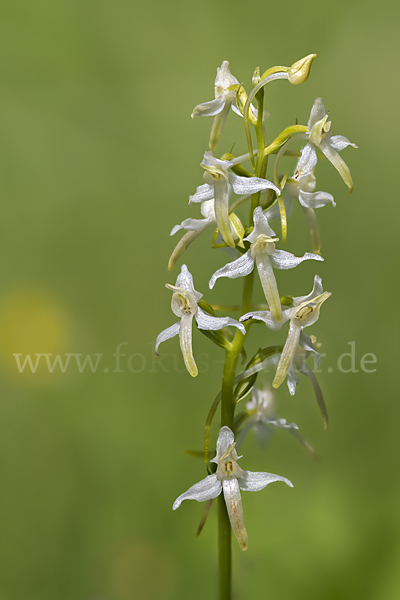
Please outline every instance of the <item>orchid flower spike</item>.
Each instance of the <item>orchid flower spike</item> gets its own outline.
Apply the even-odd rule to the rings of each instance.
[[[266,441],[270,435],[271,428],[281,428],[286,430],[290,433],[304,446],[313,454],[315,454],[313,449],[299,432],[298,427],[295,422],[289,423],[285,418],[276,418],[274,408],[274,396],[272,391],[266,387],[261,390],[253,386],[251,398],[246,405],[246,411],[250,417],[239,434],[238,438],[243,439],[244,435],[251,429],[255,430],[259,438],[262,442]]]
[[[353,183],[349,168],[340,156],[339,152],[348,146],[358,148],[345,137],[340,135],[332,136],[331,126],[331,122],[327,121],[328,117],[323,102],[321,98],[317,98],[313,105],[308,123],[308,133],[306,134],[309,139],[307,145],[303,148],[301,156],[297,164],[295,178],[297,179],[301,176],[311,172],[317,163],[317,159],[316,148],[318,148],[334,166],[351,192],[353,189]]]
[[[177,509],[181,504],[183,500],[192,499],[201,502],[210,500],[215,498],[223,492],[226,505],[232,528],[242,550],[248,550],[248,539],[244,521],[240,490],[253,492],[262,490],[270,483],[277,481],[284,481],[288,486],[293,487],[292,483],[287,478],[269,473],[245,471],[240,468],[237,462],[240,458],[235,449],[234,435],[230,428],[225,426],[220,429],[217,444],[217,450],[216,457],[210,462],[217,463],[216,473],[210,475],[190,488],[176,499],[173,505],[173,510]]]
[[[318,222],[314,210],[332,203],[335,208],[336,204],[332,195],[326,192],[314,192],[316,185],[316,179],[312,170],[309,174],[302,175],[297,178],[288,178],[282,193],[282,198],[285,205],[286,215],[289,216],[293,209],[294,201],[297,199],[301,206],[308,223],[313,246],[313,251],[319,255],[321,248],[319,229]],[[273,207],[266,211],[267,219],[280,218],[280,211],[277,203]]]
[[[300,335],[303,328],[312,325],[318,320],[320,309],[324,301],[330,297],[331,293],[323,291],[321,279],[317,274],[314,279],[314,284],[312,292],[306,296],[293,297],[293,307],[283,311],[282,319],[277,323],[270,311],[258,311],[250,312],[240,318],[241,322],[251,319],[264,321],[267,327],[273,330],[279,330],[286,321],[290,321],[288,336],[279,361],[275,377],[272,384],[273,388],[278,388],[284,380],[293,361],[299,344]]]
[[[194,317],[199,328],[205,330],[219,330],[227,326],[233,326],[239,329],[245,335],[245,327],[235,320],[229,317],[219,318],[213,317],[202,310],[198,305],[198,301],[202,298],[202,294],[198,292],[194,289],[193,278],[186,265],[182,265],[181,271],[177,278],[175,286],[166,283],[166,287],[173,291],[171,306],[172,310],[176,316],[180,317],[179,321],[159,334],[156,341],[155,351],[158,355],[159,344],[179,334],[180,345],[187,370],[194,378],[199,373],[193,356],[192,345],[192,323]]]
[[[323,261],[322,257],[316,254],[305,253],[301,258],[285,251],[276,249],[274,242],[278,241],[273,230],[269,226],[267,218],[259,206],[254,211],[253,217],[254,221],[254,229],[245,240],[251,243],[250,249],[236,260],[226,265],[214,273],[211,278],[209,284],[210,290],[214,287],[216,280],[221,277],[235,278],[249,275],[253,270],[256,263],[261,282],[273,319],[277,322],[282,321],[282,312],[281,303],[273,268],[284,269],[293,268],[305,260],[314,260]]]
[[[320,367],[320,355],[315,348],[316,339],[315,336],[308,337],[302,330],[299,339],[299,343],[297,347],[292,361],[288,369],[287,376],[287,383],[290,394],[295,395],[296,387],[300,380],[296,370],[300,373],[308,377],[313,387],[319,408],[323,417],[325,429],[327,430],[329,421],[328,414],[322,391],[313,370],[307,365],[306,360],[313,353],[316,366]]]
[[[203,158],[201,165],[205,170],[204,179],[206,183],[198,187],[194,195],[190,196],[189,202],[201,202],[215,198],[214,206],[217,225],[224,240],[230,247],[235,248],[235,243],[232,230],[231,221],[229,217],[229,196],[232,189],[235,194],[242,195],[253,194],[262,190],[269,189],[273,189],[277,195],[280,195],[280,191],[274,184],[267,180],[255,177],[241,177],[228,170],[234,165],[231,161],[216,159],[211,151],[206,151]]]

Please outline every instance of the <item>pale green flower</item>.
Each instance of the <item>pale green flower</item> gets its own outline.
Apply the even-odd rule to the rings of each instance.
[[[254,472],[242,470],[236,461],[240,459],[235,449],[234,435],[229,427],[222,427],[219,432],[216,457],[210,461],[218,465],[216,472],[194,485],[178,497],[173,504],[173,510],[177,509],[181,504],[183,500],[192,499],[201,502],[210,500],[215,498],[223,492],[226,505],[232,528],[242,550],[248,550],[248,539],[244,519],[240,491],[259,491],[263,489],[270,483],[277,481],[282,481],[292,488],[294,486],[287,478],[264,472]]]
[[[237,114],[242,117],[242,115],[236,104],[236,96],[237,92],[240,87],[239,81],[231,74],[229,62],[223,61],[221,67],[218,68],[214,86],[215,99],[208,102],[197,105],[192,112],[192,119],[196,116],[214,116],[214,120],[210,136],[209,147],[213,152],[216,148],[218,143],[230,108]],[[257,110],[251,105],[250,109],[255,120],[257,119]]]
[[[277,195],[280,195],[280,191],[274,184],[267,180],[255,177],[244,177],[236,175],[230,169],[233,165],[232,161],[216,159],[211,151],[206,151],[203,158],[201,165],[205,170],[204,177],[205,183],[197,188],[195,194],[189,197],[189,202],[202,202],[214,198],[214,206],[216,222],[220,232],[225,242],[231,247],[235,247],[231,223],[229,216],[229,197],[233,189],[234,194],[242,195],[253,194],[262,190],[269,189],[273,189]]]
[[[272,384],[274,388],[278,388],[284,380],[288,372],[289,368],[295,357],[298,349],[300,337],[303,328],[312,325],[318,320],[321,307],[324,301],[330,297],[331,293],[323,291],[321,279],[317,274],[314,279],[314,284],[312,292],[306,296],[297,297],[293,297],[293,307],[283,311],[282,319],[277,323],[270,311],[255,311],[247,313],[240,318],[241,323],[250,319],[263,320],[267,327],[273,330],[279,330],[286,321],[290,321],[288,336],[279,361],[275,377]]]
[[[218,278],[223,277],[234,278],[247,276],[252,272],[256,263],[262,286],[273,318],[278,322],[282,319],[282,311],[279,293],[273,269],[289,269],[295,267],[305,260],[311,260],[323,261],[322,257],[316,254],[305,253],[301,258],[285,251],[276,249],[274,242],[278,241],[273,230],[269,226],[267,218],[259,206],[254,211],[253,217],[254,221],[254,228],[250,235],[243,240],[251,242],[250,249],[236,260],[226,265],[214,273],[211,278],[209,284],[211,290]]]
[[[316,185],[316,179],[312,170],[309,174],[302,175],[297,178],[288,178],[282,192],[282,198],[285,205],[286,216],[292,214],[294,201],[298,200],[308,223],[313,246],[313,251],[319,254],[321,247],[319,228],[317,219],[314,210],[330,204],[335,207],[336,204],[332,195],[326,192],[314,192]],[[280,218],[280,211],[277,203],[272,208],[268,209],[265,214],[269,219]]]
[[[265,442],[270,436],[273,429],[278,428],[285,429],[313,454],[315,453],[313,449],[300,433],[297,424],[293,422],[289,423],[286,419],[276,417],[274,405],[274,394],[269,388],[265,387],[261,389],[253,387],[250,400],[246,405],[246,411],[249,416],[243,428],[240,432],[238,438],[242,439],[250,429],[254,429],[261,442]]]
[[[229,317],[220,318],[214,317],[203,311],[197,304],[203,295],[194,289],[193,278],[186,265],[182,265],[181,272],[177,278],[175,286],[168,284],[165,285],[174,292],[172,297],[171,306],[172,310],[176,316],[180,317],[179,321],[159,334],[156,341],[155,351],[158,353],[159,344],[179,334],[180,344],[186,368],[193,377],[197,376],[198,370],[193,356],[192,343],[192,328],[193,318],[195,318],[198,328],[205,330],[219,330],[227,326],[233,326],[237,328],[245,335],[245,330],[244,326],[236,320]]]
[[[303,148],[301,156],[297,164],[295,175],[296,179],[311,172],[317,163],[317,158],[316,149],[318,148],[334,166],[351,192],[353,189],[353,183],[349,168],[338,153],[349,146],[358,148],[345,137],[340,135],[332,136],[331,123],[328,118],[323,102],[321,98],[317,98],[313,105],[308,123],[308,133],[306,134],[309,139],[309,143]]]

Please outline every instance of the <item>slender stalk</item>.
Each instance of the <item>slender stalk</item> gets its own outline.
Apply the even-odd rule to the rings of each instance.
[[[220,586],[220,600],[231,600],[232,575],[231,558],[231,526],[225,503],[224,495],[221,493],[218,499],[218,510],[219,558]]]
[[[238,361],[246,336],[237,330],[231,344],[230,349],[226,351],[221,394],[221,427],[226,426],[233,430],[234,422],[235,404],[233,398],[233,393],[235,374]],[[219,559],[220,587],[220,600],[231,600],[232,596],[231,537],[231,526],[223,494],[220,494],[218,501]],[[264,93],[261,89],[257,95],[258,107],[258,116],[256,128],[258,147],[257,164],[255,170],[255,175],[264,177],[266,170],[266,162],[263,158],[267,141],[262,122]],[[242,302],[242,314],[248,313],[251,307],[254,275],[254,271],[244,279]],[[260,193],[252,194],[249,224],[253,224],[253,213],[260,201]],[[247,331],[250,326],[250,322],[244,324]]]

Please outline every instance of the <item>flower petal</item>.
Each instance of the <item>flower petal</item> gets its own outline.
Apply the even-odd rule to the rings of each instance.
[[[274,237],[275,233],[269,225],[268,221],[268,217],[263,212],[261,207],[257,207],[254,211],[253,216],[254,228],[250,235],[245,238],[244,239],[252,243],[261,235],[266,235],[270,237]]]
[[[181,318],[179,332],[180,345],[185,365],[189,373],[192,377],[196,377],[198,374],[198,370],[193,356],[192,343],[192,321],[194,314],[185,315]]]
[[[193,110],[191,117],[193,118],[196,116],[213,116],[221,112],[225,105],[225,100],[224,96],[221,96],[215,99],[208,102],[197,105]]]
[[[269,189],[273,189],[279,197],[281,191],[271,182],[267,180],[256,177],[242,177],[230,172],[229,175],[229,179],[235,193],[239,195],[252,194],[262,190]]]
[[[208,150],[204,154],[201,165],[203,168],[210,167],[220,167],[221,171],[226,171],[234,164],[230,161],[217,159],[214,155],[212,151]]]
[[[293,297],[293,306],[297,306],[304,302],[309,302],[314,298],[322,294],[323,292],[322,282],[321,278],[317,275],[315,275],[314,280],[313,288],[310,294],[303,296],[297,297]]]
[[[165,341],[179,334],[180,323],[180,319],[178,322],[168,328],[164,330],[158,335],[155,346],[155,351],[157,355],[158,353],[158,349],[160,344]]]
[[[313,353],[315,358],[315,363],[319,369],[321,357],[320,355],[316,350],[314,346],[310,337],[302,330],[299,341],[300,346],[308,352],[312,352]]]
[[[229,216],[229,184],[224,180],[216,180],[214,184],[214,207],[217,226],[224,240],[231,248],[235,248],[235,242],[233,236],[231,222]]]
[[[205,312],[200,308],[198,308],[195,318],[198,326],[201,329],[208,330],[212,330],[216,331],[228,326],[233,326],[239,329],[245,335],[246,331],[243,325],[233,318],[227,317],[220,318],[211,316]]]
[[[340,156],[336,150],[330,145],[328,141],[322,140],[319,146],[320,149],[326,157],[332,164],[336,169],[351,192],[353,189],[353,183],[349,168],[342,158]]]
[[[287,383],[290,395],[295,395],[296,390],[296,386],[300,383],[300,379],[296,372],[293,361],[288,368],[287,377]]]
[[[268,424],[278,428],[291,429],[298,430],[298,427],[296,423],[290,423],[285,419],[284,418],[274,419],[264,418],[264,422]]]
[[[308,208],[314,209],[322,207],[330,203],[331,203],[335,208],[336,204],[332,195],[326,192],[321,192],[323,191],[313,193],[305,192],[300,189],[298,198],[301,205]]]
[[[256,264],[262,286],[272,317],[276,322],[280,322],[282,319],[282,311],[280,298],[274,273],[269,255],[265,253],[261,254],[256,254]]]
[[[242,550],[247,550],[248,546],[248,541],[247,532],[245,526],[239,484],[237,479],[235,478],[229,480],[223,480],[222,484],[225,501],[229,517],[233,531],[238,541],[239,545]]]
[[[313,170],[317,163],[317,157],[315,148],[313,144],[308,143],[303,149],[295,170],[295,179],[308,174]]]
[[[275,331],[280,329],[285,322],[290,318],[291,314],[291,310],[290,309],[282,311],[282,320],[278,322],[275,321],[272,316],[270,311],[253,311],[241,316],[239,320],[243,322],[250,319],[254,319],[259,320],[264,322],[268,328]]]
[[[275,250],[274,254],[270,256],[271,263],[274,268],[283,269],[290,269],[295,267],[305,260],[312,260],[323,261],[324,259],[319,255],[306,252],[302,257],[297,257],[292,254],[282,250]]]
[[[175,510],[180,506],[183,500],[190,499],[202,502],[216,498],[221,493],[222,487],[221,482],[217,478],[216,473],[208,476],[204,479],[191,487],[177,498],[174,503],[172,508]]]
[[[217,442],[217,449],[216,456],[211,462],[217,463],[220,459],[226,452],[229,446],[231,446],[234,442],[234,435],[230,428],[224,425],[219,431]]]
[[[252,492],[260,491],[266,487],[269,484],[273,482],[280,481],[284,482],[290,487],[294,487],[290,480],[284,477],[269,473],[265,472],[253,472],[244,470],[243,476],[238,479],[239,483],[240,489],[244,491],[254,491]]]
[[[207,219],[199,219],[187,218],[178,225],[175,225],[171,231],[170,235],[172,236],[180,230],[184,229],[188,231],[197,231],[201,232],[202,230],[206,229],[211,222],[211,220]]]
[[[221,277],[236,278],[249,275],[253,271],[254,265],[254,261],[251,257],[251,253],[249,249],[244,255],[242,255],[236,260],[226,265],[214,273],[211,278],[209,284],[210,289],[214,289],[213,288],[217,279]]]
[[[322,98],[316,98],[312,107],[308,123],[308,129],[310,133],[315,124],[319,121],[324,117],[326,113]]]
[[[223,90],[227,90],[231,86],[239,83],[237,79],[231,74],[230,68],[229,61],[224,60],[221,65],[222,66],[217,68],[217,73],[214,84],[215,86],[215,95],[217,96]]]
[[[293,319],[290,322],[289,332],[284,346],[272,385],[275,389],[280,386],[286,377],[289,368],[294,358],[299,341],[301,330],[301,325]]]
[[[205,183],[197,187],[195,194],[189,196],[189,203],[196,203],[205,201],[210,200],[214,198],[214,186]]]
[[[340,135],[336,135],[329,138],[329,145],[335,150],[339,152],[344,149],[350,145],[354,148],[358,148],[357,144],[352,143],[344,136]]]
[[[188,291],[193,297],[196,302],[197,302],[201,299],[203,295],[195,290],[194,287],[193,277],[185,264],[182,264],[181,271],[176,280],[176,287],[181,288]]]
[[[169,260],[168,265],[168,269],[170,272],[173,268],[176,261],[184,252],[188,247],[202,232],[201,230],[199,231],[189,231],[185,233],[177,244],[172,253]]]

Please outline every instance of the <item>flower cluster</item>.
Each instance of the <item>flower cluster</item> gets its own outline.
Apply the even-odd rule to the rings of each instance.
[[[269,115],[264,111],[265,85],[282,78],[293,85],[302,84],[308,77],[315,54],[295,62],[291,67],[272,67],[261,74],[259,68],[254,71],[250,94],[231,73],[229,63],[225,60],[217,71],[214,99],[196,106],[191,116],[213,116],[208,148],[204,153],[201,165],[204,181],[189,198],[189,206],[200,204],[201,218],[188,217],[172,228],[171,235],[186,230],[172,252],[168,265],[169,271],[194,241],[207,231],[212,232],[211,247],[228,250],[231,260],[219,249],[221,265],[209,278],[209,290],[213,289],[219,278],[243,279],[243,300],[241,305],[210,305],[194,287],[193,278],[187,266],[183,265],[174,285],[165,284],[172,292],[171,309],[179,320],[159,334],[156,343],[156,353],[162,342],[178,335],[185,365],[191,377],[198,375],[192,344],[192,330],[194,321],[199,331],[224,350],[226,357],[222,389],[213,402],[206,425],[205,452],[208,476],[179,496],[172,506],[175,511],[185,499],[211,501],[222,493],[232,529],[242,549],[246,551],[248,544],[240,491],[259,491],[275,480],[293,486],[287,478],[265,472],[245,471],[239,466],[235,438],[240,445],[250,428],[265,431],[279,428],[287,430],[313,454],[313,449],[299,432],[297,425],[275,415],[272,405],[272,392],[268,386],[255,387],[256,379],[268,365],[277,364],[271,387],[277,389],[286,379],[290,394],[294,395],[302,373],[311,381],[326,428],[329,421],[320,385],[307,361],[311,356],[318,366],[320,358],[314,337],[303,332],[319,319],[321,306],[332,294],[323,290],[321,277],[315,274],[312,292],[302,296],[281,296],[276,271],[296,268],[305,261],[322,262],[320,233],[315,209],[337,205],[329,192],[317,191],[316,172],[319,159],[323,158],[333,165],[351,192],[353,187],[350,170],[339,153],[349,146],[356,148],[345,136],[332,134],[332,125],[321,98],[315,99],[307,125],[290,124],[267,146],[264,124]],[[252,324],[262,321],[271,332],[277,332],[288,322],[287,338],[282,344],[261,348],[249,361],[243,372],[236,376],[239,355],[245,356],[243,347]],[[286,242],[289,218],[297,209],[305,214],[311,236],[312,252],[306,252],[300,257],[278,246]],[[247,152],[239,157],[229,153],[216,155],[231,108],[243,121],[247,143]],[[208,462],[209,429],[217,407],[221,401],[222,411],[215,458]],[[259,278],[264,296],[256,305],[252,301],[254,276]],[[281,160],[297,157],[297,164],[289,169],[281,169]],[[244,411],[235,416],[236,404],[251,393]],[[217,311],[228,311],[239,310],[238,319],[227,316],[217,316]],[[273,219],[280,219],[282,235],[275,233],[270,224]],[[247,222],[241,211],[247,202],[250,206],[250,218]],[[250,126],[256,128],[257,148],[253,149]],[[268,160],[274,158],[270,181],[267,177]],[[251,172],[242,165],[250,160],[255,172]],[[300,144],[296,151],[291,147]]]

